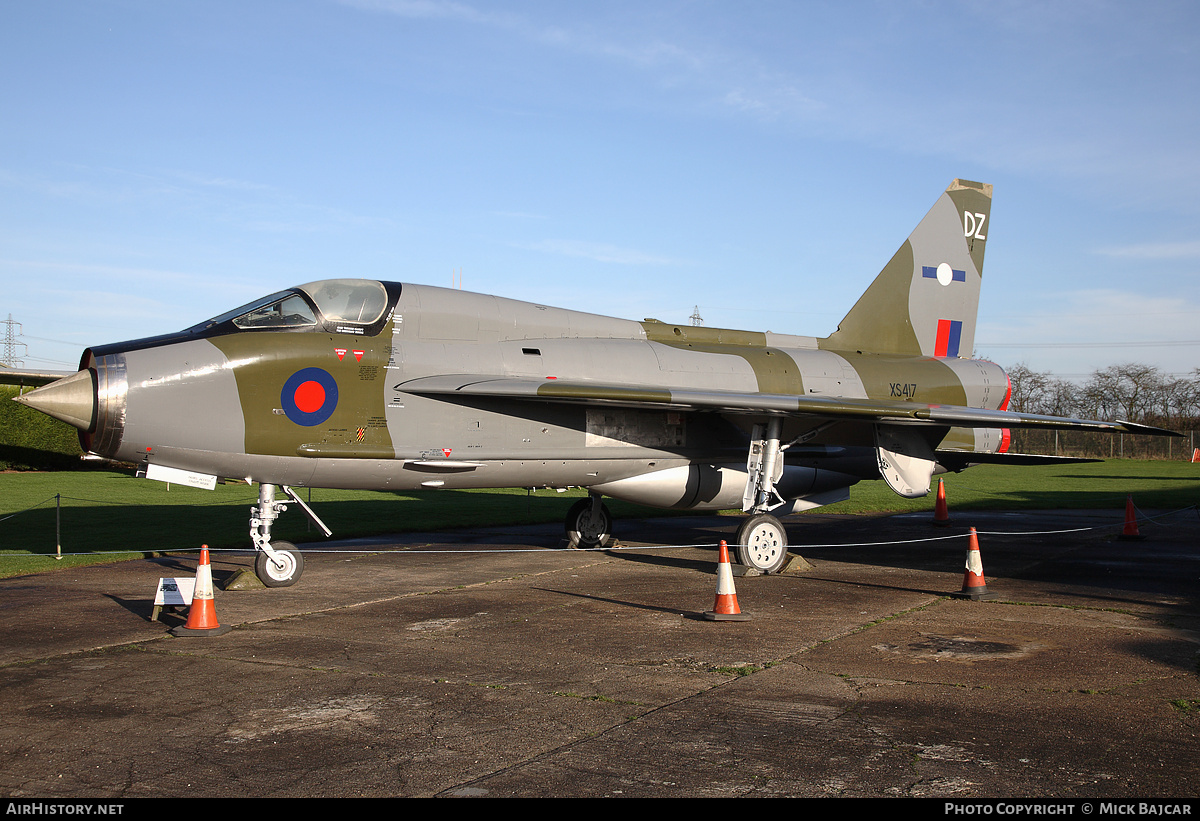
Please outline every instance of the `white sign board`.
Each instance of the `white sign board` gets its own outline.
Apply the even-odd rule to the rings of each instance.
[[[163,606],[189,606],[192,602],[196,580],[194,576],[181,578],[160,578],[154,603],[156,607]]]
[[[149,464],[146,470],[146,478],[164,482],[184,485],[192,487],[211,490],[215,489],[216,481],[216,476],[177,469],[154,464]]]
[[[151,621],[156,621],[164,607],[190,606],[193,599],[196,580],[194,576],[181,578],[160,578],[152,610]]]

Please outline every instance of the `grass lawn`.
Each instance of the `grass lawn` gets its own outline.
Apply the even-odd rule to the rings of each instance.
[[[0,577],[200,547],[249,549],[248,520],[251,507],[257,502],[257,487],[243,484],[218,485],[213,492],[141,479],[119,471],[0,473]],[[1182,509],[1200,504],[1200,465],[1187,462],[1112,460],[1100,463],[1029,467],[981,466],[943,477],[951,511],[995,509],[1124,509],[1126,496],[1132,494],[1139,509]],[[571,503],[584,495],[584,491],[521,490],[386,492],[313,489],[311,505],[339,539],[394,532],[561,521]],[[933,510],[935,494],[916,500],[901,499],[878,480],[855,485],[848,501],[821,508],[817,512],[864,514]],[[322,537],[294,504],[276,523],[273,536],[291,541],[315,541]],[[615,519],[662,515],[662,511],[606,499]],[[64,559],[53,560],[59,543]],[[309,490],[300,489],[301,498],[309,499]]]

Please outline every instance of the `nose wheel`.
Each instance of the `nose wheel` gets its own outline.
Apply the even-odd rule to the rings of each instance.
[[[273,542],[271,553],[263,551],[258,553],[255,563],[255,573],[265,586],[274,588],[291,586],[301,577],[304,565],[303,554],[297,550],[293,544],[285,541]]]

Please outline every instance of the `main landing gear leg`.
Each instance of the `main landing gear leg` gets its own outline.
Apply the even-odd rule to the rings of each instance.
[[[735,552],[739,563],[763,573],[775,573],[781,571],[788,559],[786,530],[778,519],[769,513],[773,501],[782,502],[775,489],[775,483],[782,474],[782,461],[780,444],[781,420],[773,417],[764,428],[760,425],[755,426],[748,459],[748,478],[743,500],[743,510],[751,514],[737,530]]]
[[[284,587],[294,585],[302,575],[304,564],[303,555],[292,543],[285,541],[273,541],[271,537],[272,524],[287,507],[287,502],[275,500],[276,484],[260,483],[258,504],[251,508],[250,535],[257,553],[255,564],[256,575],[266,587]],[[332,534],[330,530],[289,486],[281,486],[292,501],[298,504],[326,536]]]

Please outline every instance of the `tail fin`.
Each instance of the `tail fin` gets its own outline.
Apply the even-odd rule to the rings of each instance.
[[[822,349],[942,357],[970,357],[973,349],[986,237],[990,232],[991,185],[955,179],[839,325],[838,330],[819,343]]]

